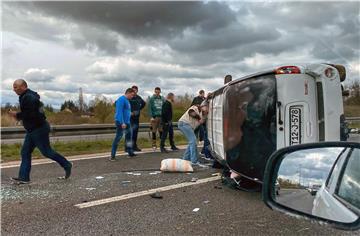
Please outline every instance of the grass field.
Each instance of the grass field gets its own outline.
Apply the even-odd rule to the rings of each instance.
[[[65,156],[79,155],[84,154],[89,154],[107,152],[111,151],[112,140],[99,140],[97,141],[86,141],[62,142],[57,142],[52,144],[53,149]],[[20,160],[20,152],[22,144],[12,144],[8,145],[1,145],[1,162],[4,162]],[[141,148],[150,148],[151,146],[149,139],[142,138],[138,140],[138,146]],[[185,137],[179,134],[180,135],[175,135],[175,145],[183,145],[187,143]],[[43,158],[41,154],[37,148],[33,153],[33,158],[36,159]],[[124,151],[124,143],[123,138],[118,147],[118,151]],[[168,141],[165,147],[169,147]],[[159,139],[158,141],[158,148],[159,146]]]

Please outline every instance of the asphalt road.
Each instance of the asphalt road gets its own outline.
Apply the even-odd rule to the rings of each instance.
[[[121,157],[115,162],[109,162],[106,157],[74,161],[73,176],[68,180],[60,180],[56,178],[64,173],[55,163],[34,165],[32,169],[32,181],[30,185],[17,186],[12,184],[8,177],[17,175],[18,167],[3,168],[1,172],[1,235],[351,235],[355,233],[337,230],[323,225],[319,225],[305,220],[291,217],[271,210],[262,202],[260,193],[251,193],[230,189],[222,185],[220,180],[190,186],[162,192],[163,199],[154,199],[147,195],[81,209],[74,205],[112,197],[182,183],[189,183],[194,178],[205,179],[213,176],[218,171],[210,168],[203,168],[196,170],[193,174],[175,173],[163,173],[155,174],[151,171],[134,171],[142,175],[134,175],[127,173],[139,169],[159,169],[161,159],[181,156],[182,151],[168,154],[152,153],[139,155],[133,158]],[[196,213],[192,210],[196,208],[200,208]]]
[[[312,196],[307,190],[303,189],[281,189],[278,196],[276,196],[276,201],[281,204],[285,206],[287,206],[291,208],[305,213],[312,214],[313,203],[315,196]]]

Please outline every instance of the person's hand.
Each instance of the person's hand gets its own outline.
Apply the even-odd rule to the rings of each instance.
[[[124,123],[120,126],[124,129],[126,129],[127,125]]]
[[[155,120],[155,118],[153,116],[150,120],[151,122]]]
[[[15,111],[9,110],[8,113],[11,117],[16,118],[16,116],[17,112]]]
[[[205,119],[200,119],[199,122],[201,124],[205,123]]]

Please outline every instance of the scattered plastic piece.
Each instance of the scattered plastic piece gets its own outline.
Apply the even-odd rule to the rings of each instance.
[[[193,212],[197,212],[201,209],[199,208],[195,208],[194,207]]]
[[[123,184],[131,183],[131,181],[122,181],[122,185]]]
[[[207,204],[211,202],[208,200],[206,200],[202,203]]]
[[[156,193],[150,194],[150,197],[158,199],[162,199],[164,197],[162,196],[161,196],[159,192],[154,192]]]
[[[84,188],[89,191],[97,189],[95,188]]]
[[[193,182],[197,182],[198,178],[193,178],[189,181]]]
[[[97,176],[96,179],[103,179],[105,177],[101,176]]]

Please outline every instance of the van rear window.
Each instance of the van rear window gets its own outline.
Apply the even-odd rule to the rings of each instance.
[[[224,90],[225,97],[223,109],[223,123],[224,147],[226,154],[226,160],[230,167],[241,174],[254,178],[262,179],[265,166],[267,160],[276,148],[276,80],[274,75],[265,75],[244,80],[231,85]]]

